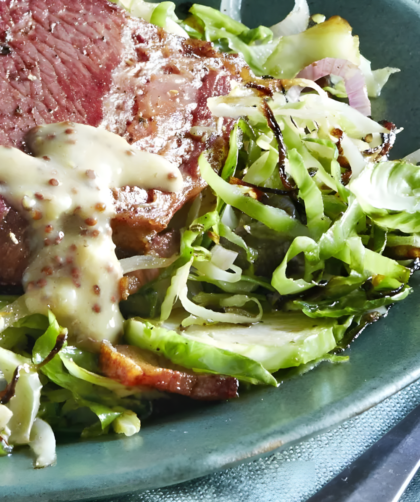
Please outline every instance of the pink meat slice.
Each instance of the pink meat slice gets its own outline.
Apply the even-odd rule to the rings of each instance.
[[[236,55],[223,55],[217,52],[210,43],[181,38],[167,33],[162,29],[131,17],[107,0],[4,0],[0,5],[0,144],[30,151],[27,133],[39,124],[68,121],[103,127],[124,137],[134,147],[164,156],[180,168],[184,178],[184,189],[180,193],[170,194],[154,190],[146,191],[136,187],[123,187],[114,189],[117,213],[113,226],[115,244],[129,253],[144,253],[153,248],[153,240],[168,224],[175,212],[205,187],[198,171],[197,160],[203,149],[211,149],[214,168],[218,169],[226,157],[228,136],[232,125],[229,121],[216,124],[207,107],[207,97],[229,93],[232,82],[249,70]],[[0,284],[19,284],[30,255],[28,228],[18,208],[10,208],[5,201],[0,201],[0,253],[2,260],[0,271]]]
[[[25,0],[0,2],[0,41],[3,55],[0,61],[0,144],[22,147],[25,134],[36,125],[70,120],[76,122],[99,126],[103,118],[102,101],[112,84],[112,73],[119,64],[125,50],[121,34],[126,21],[122,12],[110,3],[105,1],[83,0]]]

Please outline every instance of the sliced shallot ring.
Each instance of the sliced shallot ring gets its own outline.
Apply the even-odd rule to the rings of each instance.
[[[330,75],[334,75],[343,78],[350,105],[366,116],[371,116],[371,106],[367,92],[365,79],[360,69],[350,61],[342,59],[326,58],[315,62],[303,69],[297,76],[297,78],[303,78],[315,81],[323,77]]]

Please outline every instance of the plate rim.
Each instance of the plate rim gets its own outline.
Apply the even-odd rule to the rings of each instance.
[[[83,478],[84,483],[82,487],[62,489],[55,485],[44,487],[44,491],[25,491],[17,492],[15,486],[6,486],[0,481],[2,499],[6,502],[19,500],[23,502],[41,500],[83,500],[87,498],[123,495],[133,491],[137,492],[174,485],[187,481],[243,463],[250,462],[290,446],[294,443],[302,441],[331,428],[361,413],[378,404],[420,378],[420,364],[414,365],[407,364],[403,374],[395,368],[387,384],[382,386],[378,378],[369,380],[355,392],[343,399],[335,402],[332,409],[330,404],[320,408],[310,416],[312,425],[301,423],[292,431],[286,433],[280,428],[264,431],[263,439],[259,432],[246,436],[246,441],[236,446],[234,452],[230,451],[230,445],[207,458],[205,463],[196,462],[192,470],[185,470],[185,461],[197,460],[197,455],[193,458],[186,456],[179,466],[173,465],[167,474],[153,474],[147,483],[144,478],[151,474],[146,471],[139,477],[139,471],[134,469],[122,479],[114,481],[113,485],[104,484],[104,479],[93,474],[95,481],[90,488],[85,484],[92,480],[92,476]],[[415,9],[418,18],[420,12],[420,5],[407,0],[397,1],[407,8]],[[420,296],[420,272],[418,272],[419,285],[412,296]],[[28,454],[21,452],[22,457],[30,464]],[[326,419],[324,413],[327,406],[329,413]],[[0,469],[2,463],[11,459],[0,459]],[[387,318],[381,322],[387,324]],[[79,444],[87,445],[87,441]]]

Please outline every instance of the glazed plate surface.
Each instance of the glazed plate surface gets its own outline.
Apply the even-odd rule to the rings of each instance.
[[[287,381],[278,388],[261,388],[243,395],[238,400],[205,407],[165,418],[143,427],[140,434],[131,438],[107,437],[94,440],[59,445],[57,466],[35,471],[28,451],[23,450],[9,458],[0,459],[0,496],[3,501],[26,501],[71,500],[119,494],[135,490],[155,488],[198,477],[256,456],[266,454],[290,442],[302,439],[364,411],[420,377],[420,271],[410,280],[415,292],[408,299],[392,308],[387,318],[368,328],[349,350],[350,362],[339,365],[323,364],[305,375]],[[420,147],[420,50],[420,4],[413,0],[351,0],[309,0],[312,13],[322,12],[328,16],[338,14],[347,19],[361,38],[361,52],[373,62],[373,67],[393,66],[402,69],[401,73],[392,76],[381,98],[373,103],[373,115],[376,120],[387,119],[406,129],[398,136],[393,158],[403,156]],[[261,24],[270,25],[284,16],[292,7],[292,0],[244,0],[242,7],[242,21],[252,27]],[[201,1],[218,8],[217,2]]]

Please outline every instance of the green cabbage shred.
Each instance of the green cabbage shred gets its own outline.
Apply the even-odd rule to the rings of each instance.
[[[181,233],[180,251],[158,277],[120,304],[126,318],[123,342],[165,357],[170,363],[198,372],[231,376],[246,384],[278,386],[284,372],[301,375],[323,361],[342,363],[349,358],[333,354],[347,341],[349,334],[386,315],[390,306],[411,294],[409,283],[414,258],[420,254],[420,168],[404,160],[390,160],[382,152],[384,140],[396,133],[347,105],[347,92],[342,80],[334,76],[323,89],[311,81],[283,80],[283,90],[261,96],[252,86],[233,85],[230,95],[210,98],[207,105],[216,119],[229,118],[235,120],[224,165],[216,168],[209,152],[203,152],[198,161],[201,174],[208,186],[203,197],[195,198]],[[55,462],[55,433],[89,438],[113,432],[130,436],[140,431],[140,420],[149,416],[153,400],[163,395],[146,388],[129,388],[101,374],[97,355],[67,343],[67,328],[60,326],[51,311],[46,315],[28,315],[22,297],[0,297],[0,391],[19,374],[12,400],[0,405],[0,456],[8,456],[16,445],[29,444],[35,455],[35,467],[44,467]],[[111,0],[132,14],[180,36],[212,42],[219,51],[241,54],[255,76],[293,79],[306,66],[324,58],[346,59],[361,68],[369,97],[378,96],[395,67],[372,71],[370,62],[360,54],[359,41],[348,22],[337,16],[327,20],[319,15],[309,28],[306,24],[310,17],[296,17],[306,2],[301,0],[289,16],[273,27],[250,27],[209,6],[194,4],[185,19],[178,18],[174,2],[151,3],[140,0]],[[267,108],[273,116],[267,120]]]

